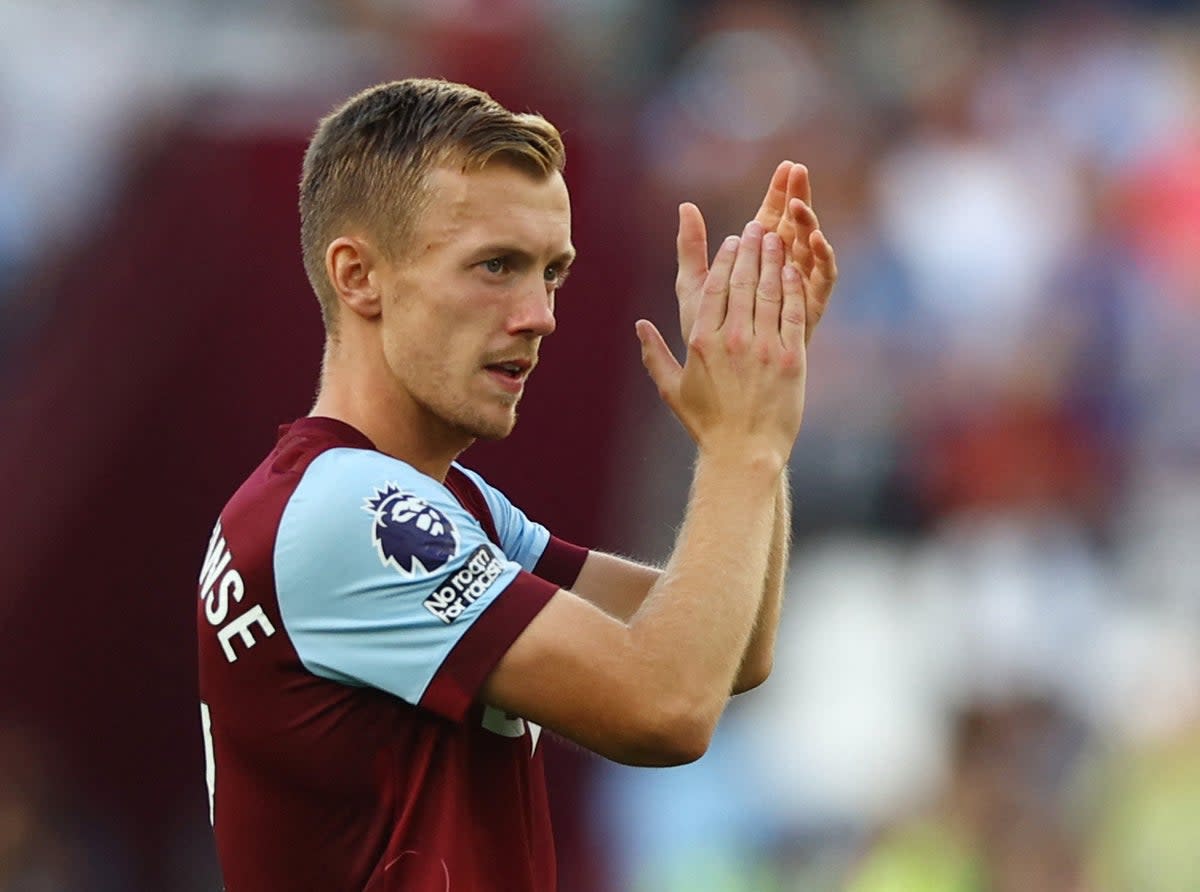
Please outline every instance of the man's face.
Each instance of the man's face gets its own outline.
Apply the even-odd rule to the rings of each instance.
[[[430,200],[416,224],[406,255],[383,268],[383,353],[393,379],[431,435],[497,439],[511,433],[526,380],[537,361],[541,340],[555,330],[554,297],[574,254],[570,238],[570,208],[567,188],[559,173],[540,179],[504,163],[492,163],[481,171],[468,173],[441,167],[429,174]]]

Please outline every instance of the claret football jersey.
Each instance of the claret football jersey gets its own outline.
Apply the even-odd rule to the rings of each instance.
[[[555,868],[538,726],[479,703],[476,694],[489,672],[558,588],[571,586],[588,552],[552,536],[474,473],[454,464],[444,484],[379,451],[357,430],[331,418],[304,418],[283,429],[275,448],[226,505],[212,534],[201,571],[197,604],[201,709],[211,816],[227,892],[460,892],[552,890]]]

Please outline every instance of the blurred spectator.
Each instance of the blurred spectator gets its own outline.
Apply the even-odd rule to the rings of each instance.
[[[1188,634],[1177,625],[1143,628],[1141,645],[1146,651],[1125,695],[1108,743],[1079,774],[1078,793],[1072,811],[1079,815],[1088,832],[1088,860],[1100,892],[1182,892],[1200,887],[1200,857],[1193,832],[1200,818],[1200,661],[1195,646],[1194,624]]]
[[[1059,256],[1078,230],[1078,209],[1069,160],[1050,146],[1030,140],[1019,130],[988,139],[974,116],[973,101],[979,84],[987,77],[987,57],[971,53],[952,66],[944,64],[940,80],[922,79],[918,91],[906,98],[910,111],[903,139],[897,141],[876,167],[877,198],[885,237],[894,246],[915,289],[926,349],[937,356],[935,367],[963,405],[979,396],[978,386],[1002,377],[1020,357],[1036,316],[1040,296]],[[960,38],[970,45],[982,43],[977,25]]]
[[[65,260],[64,255],[85,232],[116,185],[118,174],[134,153],[138,122],[150,119],[175,80],[161,48],[168,33],[163,13],[121,0],[57,0],[33,4],[12,0],[0,0],[0,200],[0,312],[7,294],[21,285],[21,276],[35,267],[55,268]]]
[[[956,719],[949,781],[930,812],[887,830],[865,856],[848,885],[850,892],[920,889],[924,892],[1081,892],[1095,888],[1087,882],[1080,852],[1056,810],[1056,788],[1065,781],[1078,734],[1069,718],[1052,701],[1018,700],[1006,702],[980,702],[964,709]]]

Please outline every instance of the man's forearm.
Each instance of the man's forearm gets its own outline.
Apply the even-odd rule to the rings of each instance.
[[[733,688],[733,694],[744,692],[762,683],[770,673],[773,663],[775,646],[782,605],[785,578],[789,560],[791,532],[791,512],[789,479],[786,470],[781,476],[775,504],[774,523],[762,598],[753,631],[742,660]]]
[[[740,654],[745,653],[762,597],[761,579],[768,574],[778,509],[768,509],[771,481],[761,480],[761,473],[739,478],[703,458],[698,461],[689,508],[671,559],[629,624],[636,637],[646,637],[640,652],[659,655],[656,661],[670,667],[670,688],[712,700],[714,708],[733,686],[739,671]],[[729,552],[735,542],[737,559]]]
[[[742,693],[762,683],[771,671],[790,550],[790,488],[786,472],[782,476],[775,496],[770,545],[762,590],[762,599],[755,616],[755,623],[732,687],[732,694]],[[572,590],[624,622],[631,620],[661,576],[663,570],[593,551]]]

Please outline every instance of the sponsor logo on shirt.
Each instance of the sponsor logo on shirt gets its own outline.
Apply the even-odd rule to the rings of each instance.
[[[382,564],[392,567],[405,576],[425,575],[443,566],[459,552],[458,533],[452,521],[440,510],[414,494],[401,490],[397,484],[389,482],[384,488],[365,500],[364,510],[373,516],[372,535],[374,545]]]
[[[502,573],[503,565],[487,545],[481,545],[471,553],[462,567],[438,586],[424,601],[424,607],[444,623],[450,624],[493,585]]]

